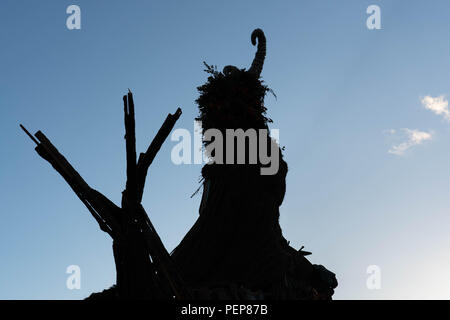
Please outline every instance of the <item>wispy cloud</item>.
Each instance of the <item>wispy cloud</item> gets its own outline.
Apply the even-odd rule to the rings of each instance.
[[[450,112],[448,106],[448,101],[445,97],[444,95],[441,95],[437,97],[427,96],[423,97],[421,100],[422,105],[428,110],[429,110],[438,115],[439,115],[443,116],[446,120],[450,121]]]
[[[432,139],[433,133],[431,132],[427,132],[405,128],[401,130],[403,130],[407,137],[407,140],[397,145],[392,146],[388,153],[400,156],[404,154],[407,150],[414,146],[421,144],[424,142]],[[394,134],[396,131],[392,129],[390,133]]]
[[[387,130],[383,130],[383,133],[386,134],[391,134],[391,135],[396,133],[396,130],[394,129],[389,129]]]

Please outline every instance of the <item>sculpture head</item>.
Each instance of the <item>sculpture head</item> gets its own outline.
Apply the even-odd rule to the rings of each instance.
[[[267,128],[267,123],[271,120],[265,116],[266,108],[264,105],[264,98],[267,92],[271,90],[260,81],[260,76],[263,66],[266,53],[266,39],[261,29],[255,29],[251,35],[251,41],[254,46],[258,42],[257,52],[249,69],[240,69],[234,66],[229,65],[224,67],[222,72],[217,71],[216,67],[205,64],[206,68],[206,72],[210,73],[206,84],[198,87],[200,95],[196,102],[199,106],[200,116],[196,119],[202,121],[202,126],[204,131],[208,129],[213,128],[221,130],[229,128],[230,129]]]

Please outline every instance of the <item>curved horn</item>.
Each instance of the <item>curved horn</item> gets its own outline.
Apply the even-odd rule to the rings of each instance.
[[[256,37],[258,40],[258,45],[256,54],[251,66],[248,71],[249,72],[255,74],[258,78],[260,75],[263,67],[264,61],[266,54],[266,39],[264,33],[261,29],[258,28],[253,31],[251,35],[251,41],[253,45],[256,45]]]

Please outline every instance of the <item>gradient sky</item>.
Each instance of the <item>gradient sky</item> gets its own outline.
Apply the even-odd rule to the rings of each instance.
[[[102,232],[87,210],[59,175],[33,151],[34,146],[18,127],[20,122],[33,132],[41,129],[90,184],[118,204],[125,184],[125,147],[121,96],[130,88],[134,93],[137,117],[137,148],[144,151],[168,113],[180,106],[184,113],[175,127],[192,130],[196,110],[197,87],[206,81],[202,61],[222,67],[229,64],[248,68],[256,51],[250,42],[251,31],[260,26],[266,33],[268,54],[262,75],[279,99],[268,96],[266,102],[274,128],[278,128],[289,167],[286,196],[281,209],[281,225],[285,236],[294,247],[312,251],[311,261],[325,266],[336,273],[339,283],[335,299],[381,299],[450,298],[450,129],[445,101],[450,91],[450,3],[446,1],[381,1],[377,0],[313,1],[61,1],[31,1],[1,0],[0,5],[0,143],[1,147],[0,168],[0,299],[80,299],[115,284],[115,270],[110,237]],[[196,220],[201,195],[189,198],[199,185],[201,165],[173,165],[169,154],[175,142],[167,140],[150,170],[143,203],[168,250],[172,250]],[[81,30],[67,30],[65,9],[72,4],[81,6]],[[371,3],[381,6],[382,30],[368,30],[366,9]],[[67,290],[66,267],[79,264],[81,271],[81,290]],[[378,265],[381,270],[381,290],[369,290],[366,285],[368,265]],[[427,96],[430,103],[424,105],[421,100]],[[443,95],[442,101],[430,99]]]

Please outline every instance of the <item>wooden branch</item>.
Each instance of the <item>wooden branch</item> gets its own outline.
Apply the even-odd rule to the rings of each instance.
[[[148,148],[146,152],[140,154],[137,166],[137,196],[138,202],[141,202],[143,194],[147,173],[149,168],[160,149],[162,145],[172,130],[176,122],[179,118],[182,113],[181,109],[179,107],[174,114],[169,114],[155,136]]]
[[[170,255],[165,248],[163,243],[160,238],[143,207],[139,205],[140,216],[144,219],[145,226],[142,230],[151,256],[157,267],[167,280],[174,293],[175,297],[178,299],[188,299],[192,297],[179,273],[179,271],[176,266]]]
[[[189,293],[175,265],[141,204],[142,196],[148,169],[162,145],[167,138],[181,114],[180,108],[173,114],[169,114],[145,153],[141,153],[137,164],[136,158],[135,114],[132,94],[130,90],[127,95],[123,95],[127,168],[127,178],[126,185],[122,198],[122,208],[118,207],[112,202],[99,192],[91,188],[43,133],[39,131],[33,136],[21,125],[26,134],[37,144],[36,150],[39,155],[50,163],[53,167],[65,180],[88,209],[103,231],[107,232],[114,239],[113,248],[117,271],[117,284],[124,297],[131,297],[135,295],[146,295],[149,289],[155,291],[156,287],[167,288],[159,296],[167,294],[170,298],[173,294],[178,299],[190,298]],[[154,266],[158,272],[156,276]],[[158,296],[157,290],[154,296]]]
[[[124,109],[125,131],[126,148],[127,170],[126,193],[126,200],[130,202],[136,203],[137,197],[137,175],[136,152],[135,122],[134,102],[133,97],[131,91],[129,91],[127,96],[123,95]]]
[[[91,188],[73,167],[42,132],[38,131],[35,135],[36,139],[21,125],[21,127],[32,140],[37,144],[36,151],[43,159],[47,160],[58,173],[62,176],[89,211],[94,218],[98,223],[102,231],[106,232],[114,239],[120,238],[120,228],[114,216],[121,210],[118,207],[99,192]]]
[[[127,96],[123,96],[124,108],[125,129],[127,167],[127,179],[126,188],[123,194],[122,201],[122,207],[129,216],[129,220],[135,223],[139,227],[128,226],[131,228],[127,232],[134,232],[139,229],[143,234],[149,254],[171,289],[176,297],[181,298],[184,287],[178,274],[175,270],[174,265],[158,234],[151,223],[149,218],[141,204],[144,183],[148,169],[156,155],[172,129],[175,123],[181,114],[179,107],[174,115],[169,114],[165,121],[150,145],[146,153],[140,155],[138,165],[136,161],[134,104],[131,90]]]
[[[62,172],[60,172],[66,179],[76,184],[80,187],[80,191],[88,190],[89,188],[88,184],[84,181],[78,173],[70,164],[65,157],[60,154],[59,152],[42,132],[38,131],[34,136],[39,140],[42,147],[47,153],[55,163]]]

